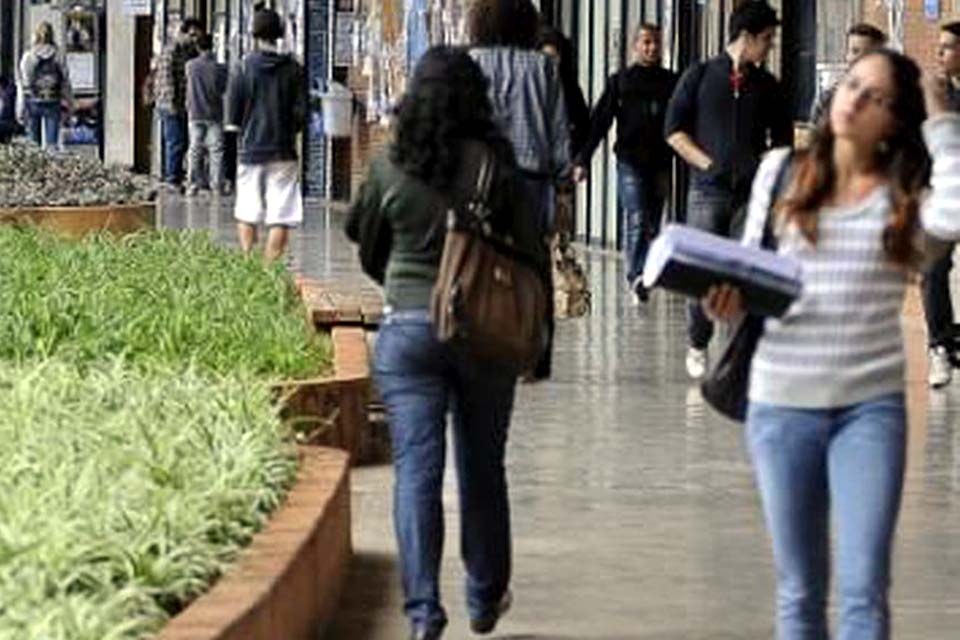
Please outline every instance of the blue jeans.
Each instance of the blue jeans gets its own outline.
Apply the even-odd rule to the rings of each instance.
[[[731,238],[739,238],[742,234],[746,205],[750,194],[743,189],[736,191],[720,185],[693,182],[689,188],[687,204],[687,224],[692,227],[718,235]],[[690,300],[687,307],[688,329],[688,338],[690,346],[699,349],[706,349],[713,335],[714,329],[713,324],[706,315],[699,300]]]
[[[187,118],[185,114],[168,112],[161,110],[160,114],[162,126],[162,132],[164,151],[164,164],[163,181],[172,184],[178,184],[182,181],[184,173],[183,164],[185,152],[187,145]]]
[[[61,115],[60,101],[26,99],[27,133],[33,141],[44,148],[59,148],[59,138]]]
[[[216,191],[220,190],[223,180],[223,160],[224,150],[223,127],[219,122],[205,121],[189,121],[189,127],[188,178],[191,185],[204,185]],[[204,152],[206,152],[207,162],[205,175],[202,170],[204,166]]]
[[[446,416],[451,412],[461,517],[461,556],[466,569],[466,598],[471,619],[492,613],[509,585],[511,570],[511,540],[508,496],[504,462],[508,428],[513,405],[516,379],[488,365],[482,364],[437,341],[426,310],[389,313],[381,326],[375,349],[375,378],[385,404],[392,440],[395,471],[394,518],[401,565],[406,614],[416,627],[443,627],[447,618],[440,601],[439,574],[444,538],[442,491],[446,446]]]
[[[665,200],[665,187],[667,176],[655,170],[637,168],[625,162],[617,161],[617,191],[619,203],[622,212],[625,268],[627,281],[632,285],[637,278],[641,276],[650,244],[658,231]]]
[[[884,640],[890,637],[889,591],[892,544],[902,494],[906,446],[906,417],[903,393],[896,393],[844,408],[818,410],[753,403],[748,408],[746,437],[772,541],[777,574],[778,636],[780,640],[827,640],[826,604],[829,591],[829,519],[831,508],[835,519],[837,572],[840,599],[838,640]]]
[[[923,274],[922,287],[922,297],[930,346],[948,346],[952,352],[954,316],[950,288],[950,274],[953,267],[951,246],[951,251],[931,265],[929,269]]]

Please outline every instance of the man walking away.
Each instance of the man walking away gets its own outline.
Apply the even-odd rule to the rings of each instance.
[[[864,54],[884,46],[888,40],[885,33],[876,27],[867,23],[859,23],[854,25],[847,31],[845,61],[849,66]],[[830,102],[836,90],[836,83],[823,92],[816,102],[810,114],[810,121],[815,124],[828,113]]]
[[[196,43],[203,33],[201,24],[197,19],[188,18],[181,24],[178,36],[172,44],[168,45],[153,62],[154,92],[155,105],[161,119],[164,154],[163,181],[167,186],[178,190],[183,177],[183,160],[187,136],[187,120],[186,101],[187,85],[185,68],[188,61],[197,56]]]
[[[186,74],[188,83],[187,94],[187,105],[190,138],[188,175],[189,179],[188,195],[196,194],[201,184],[206,183],[216,195],[223,193],[223,103],[227,80],[226,66],[218,63],[212,51],[213,39],[211,35],[205,34],[198,39],[199,56],[186,64]],[[204,153],[208,158],[208,175],[205,181],[201,175]]]
[[[955,349],[953,334],[954,316],[950,288],[950,275],[953,267],[952,248],[942,258],[933,263],[924,273],[922,284],[922,297],[928,331],[929,347],[929,364],[928,383],[933,388],[943,388],[952,381],[952,361]],[[937,58],[939,69],[946,81],[948,108],[953,111],[960,111],[960,22],[952,22],[942,26],[938,37]]]
[[[585,180],[591,157],[613,123],[617,119],[617,139],[614,150],[617,156],[618,197],[623,217],[624,254],[627,280],[637,303],[646,301],[648,296],[641,277],[649,245],[658,229],[667,191],[672,153],[663,138],[664,120],[668,102],[677,82],[677,75],[663,68],[661,62],[661,33],[658,25],[644,24],[638,28],[633,41],[634,64],[609,77],[604,91],[592,112],[588,137],[581,152],[574,159],[574,180]]]
[[[241,248],[249,254],[257,243],[257,226],[264,222],[268,230],[264,257],[269,262],[284,254],[290,230],[302,222],[303,214],[298,162],[295,147],[296,134],[303,128],[306,108],[302,67],[290,56],[279,52],[276,43],[284,34],[283,22],[274,10],[263,9],[254,13],[252,33],[255,40],[255,51],[246,56],[230,79],[227,94],[227,126],[239,130],[239,144],[235,214]]]
[[[17,103],[18,119],[26,124],[29,136],[37,144],[45,148],[58,148],[63,103],[66,102],[68,114],[73,111],[74,102],[68,68],[55,42],[53,26],[48,22],[41,22],[36,28],[32,47],[22,55],[19,69],[20,75],[20,84]]]
[[[739,236],[753,179],[762,154],[772,146],[792,145],[793,136],[791,116],[780,86],[774,76],[759,66],[768,57],[779,21],[774,10],[763,0],[744,2],[731,14],[729,26],[730,40],[724,52],[708,61],[696,64],[683,74],[668,105],[665,128],[667,143],[694,169],[687,202],[687,224],[702,230],[728,237]],[[706,373],[708,346],[713,334],[713,326],[697,300],[688,304],[688,329],[689,347],[686,360],[687,373],[695,380]]]

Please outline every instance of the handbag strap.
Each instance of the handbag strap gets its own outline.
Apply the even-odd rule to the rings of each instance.
[[[767,212],[761,244],[761,248],[767,249],[773,251],[777,251],[777,239],[773,228],[774,208],[778,199],[787,183],[787,179],[793,164],[794,155],[794,151],[791,147],[778,169],[770,194],[770,201]]]
[[[466,208],[479,222],[485,233],[489,234],[489,225],[488,220],[492,214],[489,202],[495,169],[493,154],[490,150],[484,150],[478,170],[473,196],[469,201]]]

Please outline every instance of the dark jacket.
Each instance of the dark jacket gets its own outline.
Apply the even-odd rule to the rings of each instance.
[[[694,65],[683,74],[668,105],[665,127],[665,138],[680,130],[686,133],[714,160],[709,172],[694,171],[694,183],[709,184],[737,191],[748,191],[763,153],[771,148],[793,145],[792,119],[782,89],[774,76],[760,67],[749,66],[739,89],[735,90],[732,79],[732,60],[726,52],[705,62]]]
[[[661,170],[669,166],[672,153],[663,136],[666,108],[677,82],[677,74],[660,67],[647,67],[640,65],[633,65],[609,77],[603,93],[594,108],[591,117],[589,133],[582,150],[574,162],[580,166],[588,166],[591,158],[597,147],[604,138],[615,118],[617,122],[617,140],[613,149],[619,159],[641,170]]]
[[[221,123],[223,119],[223,106],[228,76],[226,66],[217,62],[212,52],[206,52],[186,64],[187,88],[187,110],[189,120]]]
[[[478,141],[467,141],[458,155],[462,160],[453,185],[444,193],[403,171],[384,156],[375,159],[351,207],[346,229],[349,238],[360,244],[361,260],[366,272],[384,285],[386,304],[395,309],[424,309],[429,307],[431,293],[438,274],[445,232],[445,215],[451,204],[468,198],[472,195],[485,144]],[[535,218],[523,210],[519,174],[514,167],[500,161],[491,190],[492,225],[497,233],[507,233],[514,238],[516,248],[527,256],[546,278],[549,273],[549,261],[546,246],[539,235]],[[371,231],[385,235],[373,238],[366,234]],[[383,225],[373,224],[379,218]],[[371,249],[382,254],[371,255]]]
[[[231,76],[227,92],[226,123],[240,129],[238,158],[242,164],[263,164],[274,161],[295,160],[297,156],[295,145],[296,135],[303,127],[306,110],[303,69],[290,55],[266,51],[259,51],[246,56]]]

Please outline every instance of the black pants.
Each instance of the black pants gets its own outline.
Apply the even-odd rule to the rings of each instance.
[[[930,346],[945,346],[952,347],[954,316],[949,283],[952,266],[952,250],[942,258],[936,261],[924,274],[922,284],[922,295]]]
[[[688,193],[687,224],[692,227],[724,237],[738,238],[742,235],[745,218],[746,205],[749,197],[748,189],[731,189],[718,185],[693,183]],[[690,346],[697,349],[706,349],[714,333],[713,324],[704,311],[700,300],[691,300],[688,304],[688,337]]]

